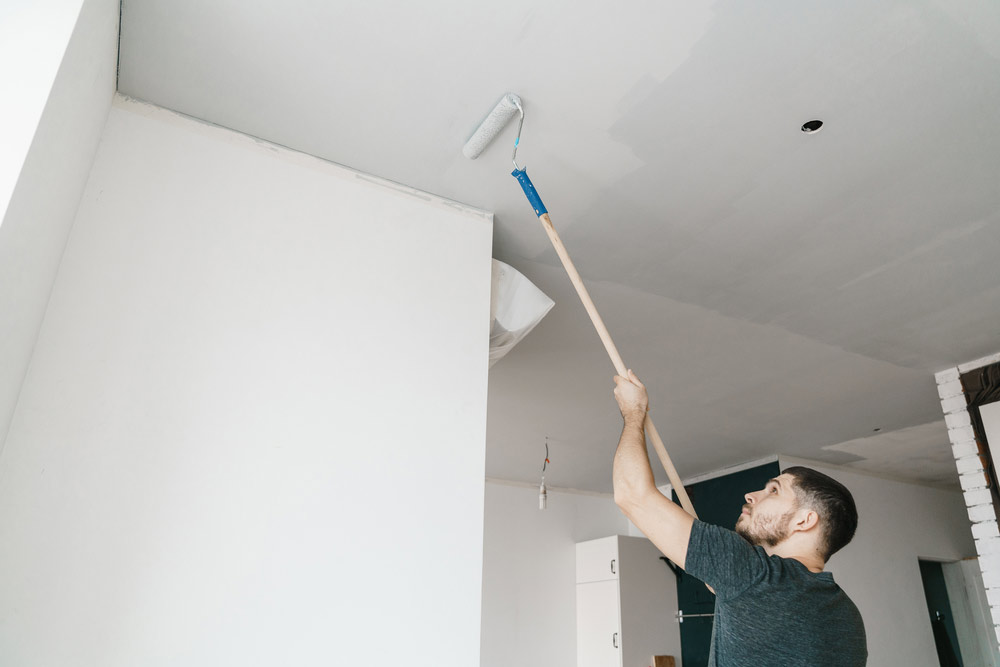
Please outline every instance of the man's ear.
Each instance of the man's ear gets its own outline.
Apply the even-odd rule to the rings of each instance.
[[[819,519],[817,512],[811,509],[803,509],[797,512],[792,526],[793,531],[808,531],[818,525]]]

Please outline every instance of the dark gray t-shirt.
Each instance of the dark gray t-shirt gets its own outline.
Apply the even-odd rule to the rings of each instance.
[[[866,636],[861,616],[855,605],[827,572],[813,573],[797,560],[767,555],[762,547],[752,545],[733,531],[694,520],[685,563],[685,571],[715,589],[716,603],[709,667],[822,667],[829,666],[846,667],[865,666],[867,658]]]

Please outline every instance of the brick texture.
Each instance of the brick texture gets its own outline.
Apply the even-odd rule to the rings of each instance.
[[[992,620],[1000,644],[1000,535],[991,491],[987,486],[987,477],[983,470],[983,464],[967,407],[966,399],[960,380],[960,374],[992,363],[1000,359],[998,354],[936,373],[937,388],[960,483],[963,491],[972,533],[975,541],[987,599],[991,607]]]

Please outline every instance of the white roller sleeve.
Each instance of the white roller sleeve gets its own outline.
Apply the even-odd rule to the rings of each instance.
[[[476,159],[507,124],[510,119],[518,112],[518,108],[521,102],[519,97],[512,93],[507,93],[495,106],[463,147],[463,154],[470,159]]]

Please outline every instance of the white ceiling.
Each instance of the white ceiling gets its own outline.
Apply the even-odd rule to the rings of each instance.
[[[491,371],[487,475],[536,482],[547,435],[552,449],[549,484],[607,492],[619,421],[610,390],[612,369],[544,234],[510,174],[513,126],[476,162],[462,157],[461,146],[504,91],[521,94],[527,114],[519,153],[623,354],[652,390],[653,416],[683,477],[777,452],[823,460],[939,484],[955,479],[942,426],[911,429],[941,421],[932,372],[1000,350],[1000,69],[1000,5],[992,0],[791,2],[597,2],[590,0],[475,2],[340,1],[124,0],[119,88],[126,94],[373,174],[496,212],[495,256],[517,267],[558,304],[533,333]],[[823,131],[807,137],[798,128],[813,117],[826,121]],[[876,429],[899,432],[889,448],[881,438],[858,442]]]

